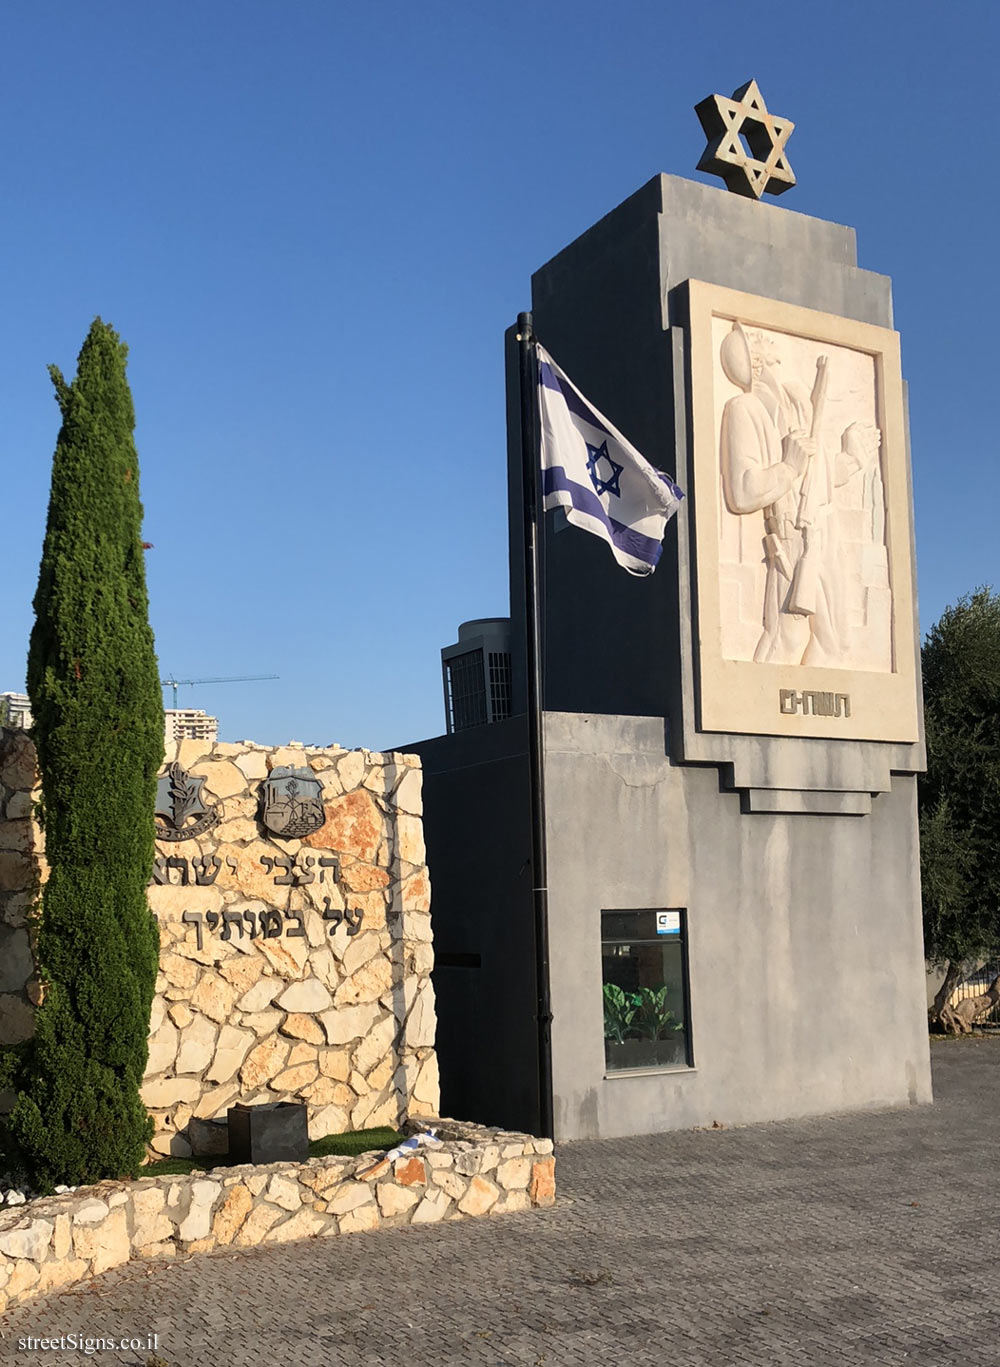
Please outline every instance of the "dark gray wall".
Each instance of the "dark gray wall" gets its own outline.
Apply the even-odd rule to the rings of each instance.
[[[580,389],[603,411],[654,465],[672,473],[675,469],[671,353],[661,314],[659,235],[662,178],[657,177],[536,273],[531,281],[535,334]],[[663,556],[655,575],[642,579],[630,576],[614,562],[609,548],[595,537],[564,526],[550,513],[545,519],[543,547],[545,671],[545,705],[549,710],[666,716],[677,659],[676,638],[677,527],[668,523]]]
[[[433,973],[438,1019],[437,1045],[441,1077],[442,1114],[534,1132],[538,1126],[538,1051],[535,1021],[535,973],[530,864],[531,837],[525,720],[515,719],[399,748],[419,754],[423,763],[424,827],[429,871],[436,966]]]

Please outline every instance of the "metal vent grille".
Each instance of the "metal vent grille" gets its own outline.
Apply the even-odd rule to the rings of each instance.
[[[483,651],[475,650],[452,657],[446,661],[446,677],[449,732],[456,732],[486,723],[488,719],[486,684],[483,666]]]
[[[488,655],[488,663],[490,706],[490,721],[494,722],[506,719],[511,715],[511,658],[509,653],[490,651]]]
[[[447,729],[449,734],[506,720],[514,714],[515,705],[509,619],[483,618],[464,622],[459,626],[458,642],[441,650],[442,673]]]
[[[511,714],[512,699],[511,658],[509,653],[475,649],[444,660],[448,731],[452,733],[478,726],[507,719]]]

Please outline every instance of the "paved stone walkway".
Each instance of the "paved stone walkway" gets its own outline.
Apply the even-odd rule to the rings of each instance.
[[[157,1265],[131,1265],[0,1318],[0,1359],[18,1364],[55,1363],[84,1354],[18,1351],[17,1339],[27,1335],[159,1334],[159,1355],[171,1366],[373,1367],[377,1364],[529,1364],[533,1367],[734,1366],[773,1364],[807,1367],[901,1364],[912,1367],[993,1367],[1000,1353],[1000,1038],[933,1044],[936,1106],[791,1123],[561,1146],[556,1169],[561,1197],[552,1211],[360,1235]],[[148,1354],[101,1352],[91,1362],[145,1364]]]

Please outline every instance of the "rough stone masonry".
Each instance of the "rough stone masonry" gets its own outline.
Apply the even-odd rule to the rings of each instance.
[[[225,1149],[224,1119],[231,1104],[299,1100],[308,1104],[310,1138],[436,1115],[439,1108],[429,891],[421,818],[421,773],[416,756],[290,746],[281,748],[184,740],[169,747],[157,802],[157,856],[148,896],[161,933],[160,968],[152,1010],[149,1060],[141,1093],[155,1120],[154,1150],[179,1156]],[[44,836],[34,815],[39,794],[34,749],[25,731],[3,730],[0,747],[0,1046],[29,1037],[42,991],[32,953],[32,915],[45,879]]]

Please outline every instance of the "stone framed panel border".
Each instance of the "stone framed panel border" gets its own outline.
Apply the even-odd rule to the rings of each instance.
[[[892,330],[693,280],[687,280],[689,387],[691,409],[693,548],[697,726],[703,732],[914,743],[920,740],[914,634],[914,585],[904,411],[898,334]],[[858,357],[869,362],[873,377],[873,419],[882,440],[876,463],[884,492],[884,537],[891,602],[887,630],[892,634],[887,657],[880,666],[860,652],[861,667],[854,667],[849,648],[838,668],[827,664],[772,662],[733,657],[732,625],[721,587],[722,546],[727,510],[720,445],[726,403],[739,392],[720,367],[720,328],[734,325],[802,343],[804,354],[825,348],[836,357]],[[765,510],[759,511],[750,539],[765,542]],[[762,564],[766,553],[762,543],[759,557]]]

